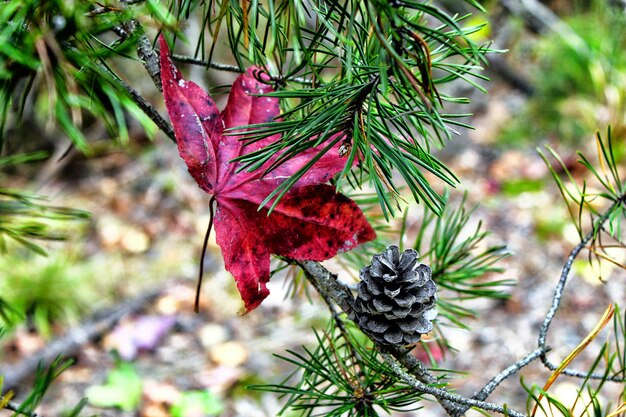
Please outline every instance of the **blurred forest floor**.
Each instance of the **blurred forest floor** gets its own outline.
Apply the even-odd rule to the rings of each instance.
[[[61,375],[37,411],[41,416],[59,416],[88,394],[91,400],[80,415],[162,417],[176,414],[202,400],[205,415],[253,417],[275,416],[282,406],[276,395],[247,390],[248,384],[280,382],[293,368],[273,355],[299,349],[315,339],[310,327],[325,328],[329,311],[316,299],[310,304],[304,294],[289,295],[290,272],[275,275],[270,283],[271,296],[254,312],[239,317],[241,303],[232,278],[224,271],[219,249],[211,238],[199,315],[193,312],[198,258],[208,218],[208,198],[188,175],[173,143],[161,137],[151,143],[138,130],[126,148],[98,142],[91,158],[72,152],[61,160],[52,157],[27,183],[20,171],[8,174],[5,179],[12,188],[23,188],[49,197],[52,204],[84,209],[93,214],[89,220],[73,222],[68,241],[47,245],[48,257],[10,253],[0,258],[3,297],[28,303],[36,298],[39,309],[30,321],[20,325],[0,341],[0,370],[10,373],[90,318],[97,322],[107,316],[91,317],[98,311],[129,309],[116,325],[94,330],[93,321],[84,328],[93,332],[93,340],[71,348],[74,364]],[[484,385],[491,377],[535,348],[537,333],[548,307],[565,258],[579,240],[560,196],[536,148],[550,143],[569,167],[576,167],[576,150],[595,158],[595,127],[570,140],[553,133],[527,138],[513,128],[537,99],[502,78],[502,64],[536,90],[536,67],[524,60],[540,35],[519,34],[501,45],[513,49],[489,70],[488,94],[472,93],[469,123],[477,129],[463,131],[438,155],[462,181],[450,196],[456,202],[468,190],[468,207],[479,204],[473,216],[492,232],[489,242],[506,244],[513,255],[502,262],[502,277],[517,281],[507,301],[468,301],[478,313],[469,330],[443,329],[458,352],[444,352],[440,367],[468,373],[454,380],[459,393],[469,396]],[[624,271],[608,267],[602,271],[603,281],[583,262],[579,262],[551,335],[552,356],[557,364],[591,331],[609,302],[625,300]],[[526,395],[517,377],[511,378],[488,399],[524,411]],[[536,363],[521,372],[525,382],[543,385],[551,374]],[[564,378],[554,387],[566,398],[575,395],[576,382]],[[18,399],[27,392],[34,375],[14,380]],[[426,404],[428,410],[402,413],[407,416],[438,415],[437,405]],[[422,208],[409,213],[409,227],[417,227]],[[327,262],[347,282],[350,278],[337,264]],[[575,365],[595,357],[592,347]]]

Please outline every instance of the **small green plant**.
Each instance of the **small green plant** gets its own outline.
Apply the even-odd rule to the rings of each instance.
[[[215,394],[208,390],[203,390],[201,391],[185,391],[180,397],[172,406],[170,410],[172,417],[190,417],[202,415],[207,417],[218,416],[224,412],[225,406],[221,399]]]
[[[110,371],[105,384],[92,386],[87,390],[86,395],[90,404],[100,408],[116,407],[126,411],[133,411],[137,410],[141,399],[143,382],[132,364],[120,361],[115,368]]]
[[[47,367],[39,366],[34,376],[34,385],[32,389],[19,404],[15,403],[12,400],[14,393],[13,391],[4,391],[2,381],[0,377],[0,403],[3,409],[10,410],[14,412],[13,416],[31,416],[36,415],[35,410],[48,390],[50,386],[57,377],[72,364],[72,360],[66,360],[58,357]],[[69,417],[73,417],[78,415],[85,403],[81,400],[73,409],[66,414]]]
[[[4,277],[0,282],[0,293],[5,301],[16,311],[23,312],[22,318],[27,319],[40,332],[44,335],[51,335],[54,323],[76,323],[81,312],[89,311],[89,306],[103,295],[98,290],[100,286],[96,280],[88,277],[94,274],[89,265],[81,265],[77,256],[55,253],[47,258],[31,253],[14,255],[7,255],[0,257],[0,273]]]

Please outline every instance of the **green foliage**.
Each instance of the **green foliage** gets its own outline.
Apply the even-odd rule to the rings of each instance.
[[[303,352],[287,351],[290,356],[277,356],[296,366],[297,370],[280,384],[268,385],[254,385],[249,388],[283,394],[288,400],[281,411],[281,415],[292,411],[301,416],[314,416],[323,410],[325,416],[378,416],[380,412],[408,411],[420,408],[416,403],[422,395],[393,375],[387,364],[383,363],[379,353],[372,343],[353,327],[344,328],[331,321],[327,331],[321,334],[315,332],[317,344],[313,350],[303,346]],[[295,379],[294,383],[289,382]]]
[[[0,374],[0,410],[4,409],[13,411],[12,417],[25,416],[36,416],[35,410],[42,400],[52,384],[59,375],[72,365],[72,361],[57,357],[46,367],[40,363],[34,375],[34,385],[31,391],[25,397],[20,404],[16,404],[11,401],[14,395],[13,391],[5,391],[3,386],[4,378]],[[82,400],[62,415],[66,417],[75,417],[79,415],[85,404],[86,403]],[[0,299],[0,309],[4,308]],[[1,326],[0,328],[0,338],[2,337]]]
[[[67,319],[76,316],[82,299],[78,294],[86,287],[78,285],[80,277],[69,272],[72,259],[54,256],[50,258],[41,258],[37,255],[48,255],[39,242],[65,240],[68,235],[68,222],[87,219],[90,214],[81,210],[46,205],[44,199],[20,190],[0,187],[0,253],[0,269],[4,279],[0,281],[0,293],[3,297],[0,303],[0,315],[4,324],[0,328],[5,331],[27,316],[32,319],[37,328],[45,334],[50,334],[50,324],[60,319]],[[0,168],[8,168],[39,160],[46,156],[42,153],[26,154],[0,158]]]
[[[7,255],[0,258],[0,272],[3,278],[0,282],[0,292],[4,300],[20,315],[12,314],[13,321],[21,322],[20,318],[28,318],[38,331],[45,335],[50,335],[52,325],[56,323],[71,323],[76,321],[82,312],[87,311],[96,301],[101,300],[102,294],[101,290],[107,280],[91,266],[79,263],[80,258],[75,255],[55,254],[49,257],[41,257],[34,254],[24,253],[17,256]]]
[[[520,179],[516,179],[506,180],[501,184],[501,190],[504,195],[509,196],[514,196],[519,195],[523,193],[536,192],[540,191],[544,189],[545,183],[542,179],[531,179],[524,178]]]
[[[107,408],[112,407],[117,407],[125,411],[132,411],[136,410],[141,399],[143,382],[131,363],[123,362],[119,362],[116,368],[111,370],[104,385],[95,385],[88,388],[86,394],[89,403],[94,406]]]
[[[0,127],[0,150],[5,146],[7,130],[12,124],[18,124],[26,108],[31,108],[36,115],[45,115],[44,120],[49,127],[52,121],[69,137],[77,148],[85,153],[89,148],[88,139],[82,129],[95,120],[102,121],[112,136],[124,141],[128,140],[127,114],[135,116],[150,135],[155,133],[154,125],[135,102],[119,76],[115,74],[107,61],[116,56],[129,56],[136,48],[140,32],[126,29],[123,24],[143,15],[150,15],[150,2],[143,6],[132,7],[97,6],[91,2],[71,1],[8,0],[0,3],[0,21],[9,23],[0,28]],[[108,34],[121,32],[121,37],[111,42],[107,40]],[[154,13],[155,24],[160,16]]]
[[[15,326],[17,322],[21,321],[23,315],[17,310],[8,302],[4,299],[0,297],[0,340],[7,331],[11,329]]]
[[[588,138],[598,129],[603,130],[611,125],[616,137],[623,137],[626,130],[626,57],[623,52],[626,48],[626,15],[615,6],[603,1],[593,1],[590,10],[572,15],[564,20],[564,25],[540,38],[535,47],[538,65],[531,75],[537,92],[530,101],[526,112],[517,118],[502,136],[503,140],[513,137],[524,142],[547,136],[555,138],[560,142],[577,143]]]

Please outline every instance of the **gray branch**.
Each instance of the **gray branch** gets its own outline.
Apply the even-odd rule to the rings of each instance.
[[[507,378],[515,374],[532,361],[545,354],[545,348],[538,348],[501,372],[489,381],[480,391],[475,394],[472,398],[479,400],[484,400]]]
[[[527,417],[527,415],[506,407],[492,403],[464,397],[460,395],[452,393],[446,390],[427,385],[418,380],[415,376],[404,371],[398,361],[391,355],[382,353],[386,363],[390,365],[391,369],[405,382],[417,390],[434,396],[438,399],[447,401],[465,406],[466,408],[473,407],[479,408],[483,410],[492,411],[509,416],[518,417]]]
[[[229,72],[238,73],[242,73],[245,71],[238,66],[218,63],[206,61],[188,56],[184,55],[174,54],[169,54],[172,60],[182,63],[196,65],[219,70]]]
[[[147,100],[137,91],[120,78],[107,67],[102,64],[95,64],[101,74],[108,77],[110,82],[117,85],[121,89],[127,92],[131,98],[157,126],[161,131],[167,135],[170,139],[176,143],[176,140],[173,128]]]
[[[307,277],[319,293],[323,296],[331,299],[348,315],[352,312],[354,304],[354,298],[350,290],[338,282],[337,275],[333,274],[317,262],[309,261],[305,261],[297,263],[304,271]]]
[[[162,91],[162,87],[160,73],[160,63],[159,56],[146,36],[140,23],[133,19],[113,29],[118,36],[125,38],[130,36],[134,33],[138,33],[137,55],[141,60],[146,71],[159,91]],[[172,141],[176,143],[176,139],[173,128],[145,98],[129,85],[105,66],[101,64],[99,67],[103,72],[111,77],[111,81],[118,85],[122,89],[127,91],[131,98],[157,126],[160,130],[168,136]],[[130,4],[138,3],[138,1],[132,2],[129,0],[123,3]]]
[[[138,47],[137,51],[138,57],[144,62],[144,67],[153,81],[158,90],[162,92],[162,87],[160,73],[160,61],[158,55],[152,46],[152,44],[144,34],[141,34],[138,41]]]

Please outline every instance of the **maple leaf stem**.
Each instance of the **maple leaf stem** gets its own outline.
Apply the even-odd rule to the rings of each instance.
[[[209,221],[205,235],[203,246],[200,259],[199,270],[196,292],[194,307],[194,312],[199,313],[200,292],[202,284],[204,267],[204,261],[209,239],[210,233],[213,226],[214,214],[214,208],[215,196],[212,196],[209,202],[210,217]]]

